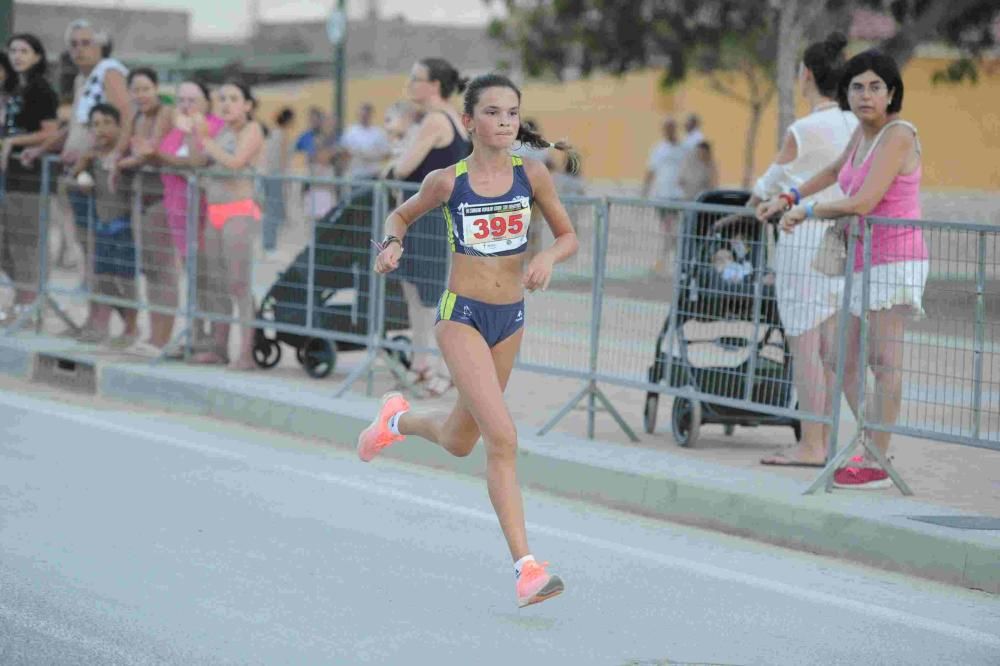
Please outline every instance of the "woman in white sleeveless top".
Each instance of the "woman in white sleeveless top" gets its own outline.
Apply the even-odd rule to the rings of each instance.
[[[836,333],[836,314],[841,307],[844,283],[843,277],[830,277],[814,270],[812,264],[825,232],[833,221],[811,220],[799,228],[794,236],[783,234],[777,244],[774,257],[778,309],[793,355],[795,381],[800,409],[811,414],[829,414],[836,382],[832,362]],[[847,146],[859,122],[851,111],[842,111],[835,100],[843,61],[842,52],[847,42],[843,35],[835,32],[823,42],[812,44],[806,49],[799,70],[799,90],[811,108],[811,112],[793,123],[774,162],[757,182],[749,205],[754,206],[782,192],[791,191],[838,157]],[[771,465],[822,467],[825,462],[829,427],[804,420],[802,424],[802,442],[789,453],[778,453],[760,462]],[[844,197],[837,184],[814,196],[818,202]]]

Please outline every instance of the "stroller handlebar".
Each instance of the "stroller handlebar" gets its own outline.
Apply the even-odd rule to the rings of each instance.
[[[712,224],[712,230],[718,232],[736,224],[743,223],[752,223],[757,224],[762,223],[757,218],[749,215],[734,214],[730,214],[719,219]],[[780,220],[780,215],[776,215],[767,219],[765,223],[773,225],[777,225]]]

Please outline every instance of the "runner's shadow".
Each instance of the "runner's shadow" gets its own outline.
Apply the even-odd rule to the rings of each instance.
[[[499,613],[498,615],[501,619],[525,629],[540,631],[547,631],[552,629],[558,624],[555,618],[536,615],[508,613]]]

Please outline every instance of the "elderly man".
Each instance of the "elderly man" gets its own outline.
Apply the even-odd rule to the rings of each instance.
[[[98,103],[107,103],[117,108],[124,119],[130,115],[130,106],[126,80],[129,71],[122,63],[110,57],[112,46],[107,32],[97,30],[88,20],[80,19],[69,24],[65,34],[65,42],[78,73],[74,81],[73,107],[69,123],[48,141],[30,152],[24,159],[37,159],[41,154],[59,152],[64,164],[71,165],[91,146],[87,124],[90,111]]]

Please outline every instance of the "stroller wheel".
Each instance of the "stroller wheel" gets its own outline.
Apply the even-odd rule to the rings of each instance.
[[[398,350],[391,350],[390,354],[396,358],[406,369],[410,369],[412,362],[412,351]],[[400,334],[392,337],[391,340],[394,343],[404,344],[412,347],[412,341],[409,336]]]
[[[336,364],[336,351],[329,341],[318,338],[309,338],[301,349],[302,363],[305,370],[312,377],[318,379],[324,378],[331,374]]]
[[[253,357],[257,365],[262,368],[267,369],[272,368],[280,362],[282,353],[278,341],[259,336],[255,341],[253,349]]]
[[[680,446],[688,448],[694,447],[698,439],[702,416],[700,403],[683,398],[675,398],[672,413],[672,430],[675,440]]]
[[[659,393],[649,392],[646,397],[644,412],[644,425],[645,431],[649,434],[655,433],[659,397]]]

